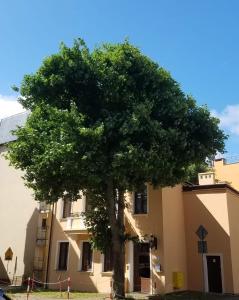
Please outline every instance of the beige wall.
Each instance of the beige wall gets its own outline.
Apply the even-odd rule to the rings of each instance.
[[[232,192],[228,191],[227,197],[228,201],[228,209],[229,221],[230,235],[231,253],[232,267],[233,277],[234,293],[239,293],[239,240],[239,222],[238,218],[239,210],[239,196],[236,194]]]
[[[162,191],[163,225],[164,252],[165,285],[166,291],[170,292],[174,289],[173,282],[173,272],[183,272],[184,278],[184,284],[182,290],[187,289],[187,275],[186,252],[185,232],[184,217],[183,197],[182,190],[182,185],[178,185],[173,188],[164,188]]]
[[[24,274],[28,275],[32,274],[32,270],[36,237],[37,222],[38,218],[37,202],[34,201],[30,191],[24,185],[24,183],[21,177],[22,173],[9,166],[9,164],[2,155],[7,152],[5,146],[0,146],[0,224],[0,235],[1,239],[0,246],[0,278],[4,278],[8,275],[9,279],[12,280],[14,273],[14,269],[16,258],[17,258],[16,276],[21,276]],[[4,259],[4,254],[8,247],[11,247],[13,251],[13,260],[8,263],[8,273],[6,275],[7,263]]]
[[[81,243],[83,241],[89,241],[89,235],[85,230],[85,234],[75,234],[67,233],[63,230],[65,221],[61,219],[62,206],[62,202],[57,203],[56,212],[53,220],[52,237],[52,246],[50,255],[49,276],[49,281],[54,282],[65,279],[69,277],[71,278],[71,285],[72,289],[82,291],[86,291],[108,293],[110,292],[110,285],[111,273],[102,272],[102,254],[98,251],[93,251],[93,268],[92,272],[88,272],[80,271]],[[57,251],[59,241],[68,241],[69,245],[68,266],[67,271],[59,271],[56,269],[57,263]],[[83,209],[81,207],[82,203],[80,199],[78,203],[74,203],[73,211],[78,212]],[[66,289],[66,284],[64,284],[62,288]]]
[[[62,213],[62,202],[59,201],[56,209],[52,234],[52,245],[49,272],[49,280],[54,282],[58,280],[60,275],[63,278],[71,277],[72,285],[72,289],[105,292],[110,292],[110,285],[111,273],[106,273],[102,272],[102,255],[98,252],[94,250],[93,261],[93,271],[89,273],[80,271],[79,266],[81,251],[80,246],[81,240],[88,240],[89,238],[88,234],[81,234],[83,233],[74,234],[64,231],[66,221],[61,219]],[[162,193],[161,189],[154,189],[150,186],[148,186],[148,214],[137,215],[133,214],[133,195],[131,194],[127,196],[128,207],[125,212],[126,218],[126,230],[133,236],[138,235],[140,239],[148,239],[151,234],[157,237],[158,241],[158,250],[151,250],[152,265],[153,267],[160,262],[160,264],[164,265],[163,254],[162,202]],[[68,240],[70,244],[69,255],[69,261],[68,270],[64,272],[60,272],[56,270],[57,245],[58,241],[63,241]],[[152,277],[153,277],[152,284],[153,293],[156,293],[164,291],[165,283],[165,276],[164,272],[153,272]],[[129,282],[132,278],[133,266],[130,266],[130,243],[126,243],[126,285],[128,289],[131,283]],[[82,206],[84,206],[84,200],[80,200],[73,204],[72,212],[82,211]]]
[[[239,190],[239,163],[228,164],[224,163],[224,160],[214,161],[214,166],[215,176],[217,180],[221,181],[225,181],[229,183],[230,185],[238,190]]]
[[[151,251],[151,266],[153,270],[151,274],[152,278],[151,287],[153,293],[165,292],[164,252],[163,227],[162,204],[162,189],[154,189],[152,186],[148,185],[148,213],[140,215],[134,213],[134,206],[133,193],[127,196],[127,204],[128,208],[125,212],[126,220],[126,229],[133,235],[138,235],[140,239],[143,239],[146,234],[148,239],[151,234],[157,238],[158,244],[157,250],[153,249]],[[159,264],[159,262],[162,266],[162,272],[155,272],[155,265]]]
[[[182,289],[187,289],[187,283],[186,252],[185,238],[182,187],[179,185],[173,188],[155,189],[148,184],[148,214],[134,214],[134,193],[128,193],[126,197],[127,207],[125,211],[125,221],[126,231],[133,236],[138,236],[140,240],[145,241],[149,240],[150,235],[157,237],[158,243],[157,249],[152,249],[150,254],[151,258],[151,279],[151,292],[155,294],[165,292],[169,292],[173,291],[173,272],[182,271],[184,275],[184,285]],[[80,272],[79,265],[81,252],[80,243],[83,240],[88,240],[89,236],[85,233],[72,234],[72,232],[63,231],[66,227],[66,220],[62,218],[62,202],[58,201],[57,207],[54,220],[52,246],[49,273],[49,280],[55,282],[61,275],[61,279],[71,277],[72,285],[72,289],[105,292],[109,292],[111,273],[102,273],[102,256],[98,251],[94,252],[93,271],[89,273],[85,272]],[[56,270],[57,246],[57,242],[66,240],[70,242],[68,271],[60,272]],[[132,291],[133,287],[133,275],[134,270],[133,265],[133,243],[129,241],[126,245],[126,289]],[[78,212],[83,210],[84,200],[79,200],[73,204],[72,212]],[[161,272],[154,270],[160,264],[161,266]]]
[[[199,239],[195,233],[199,226],[202,225],[207,229],[208,233],[206,238],[208,245],[208,254],[222,254],[223,258],[224,292],[233,292],[234,290],[233,284],[231,255],[230,234],[228,211],[227,191],[224,189],[214,189],[200,191],[184,192],[185,222],[186,241],[187,251],[188,279],[188,288],[191,290],[203,290],[202,262],[202,258],[201,254],[198,254],[197,243]]]

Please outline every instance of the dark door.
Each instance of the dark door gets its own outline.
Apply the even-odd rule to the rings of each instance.
[[[208,279],[208,286],[209,292],[222,293],[222,282],[221,265],[221,261],[220,256],[206,256],[207,260]]]
[[[141,278],[150,278],[150,258],[149,251],[150,253],[149,243],[134,243],[134,291],[140,291],[142,290],[141,283]],[[148,290],[151,287],[149,286]]]

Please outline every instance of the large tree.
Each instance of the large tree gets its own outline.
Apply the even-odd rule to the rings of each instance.
[[[20,89],[20,101],[25,108],[32,111],[25,126],[16,131],[17,140],[9,145],[9,159],[14,166],[24,171],[26,184],[34,190],[36,200],[54,202],[61,198],[73,201],[80,198],[80,191],[84,191],[91,200],[92,210],[86,214],[89,229],[92,233],[93,246],[103,251],[111,244],[114,254],[113,290],[115,298],[124,298],[124,243],[127,238],[124,227],[125,192],[138,189],[146,182],[155,186],[172,186],[181,182],[186,178],[191,165],[200,163],[218,151],[223,152],[225,135],[218,127],[218,120],[212,116],[206,107],[197,106],[193,98],[184,94],[179,85],[165,70],[142,53],[127,41],[117,45],[105,44],[90,52],[82,40],[76,40],[72,49],[62,44],[58,53],[46,58],[36,73],[24,77]]]

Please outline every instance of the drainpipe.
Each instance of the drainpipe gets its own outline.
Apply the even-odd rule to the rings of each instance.
[[[49,268],[51,252],[52,242],[52,235],[54,220],[54,209],[56,209],[57,205],[57,203],[55,207],[55,203],[53,203],[51,215],[51,221],[50,228],[49,241],[47,257],[46,272],[45,281],[46,283],[45,288],[48,288],[47,284],[49,275]]]

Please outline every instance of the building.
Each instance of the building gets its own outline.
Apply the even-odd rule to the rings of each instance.
[[[202,290],[221,293],[239,293],[239,262],[237,254],[239,250],[239,223],[237,222],[239,209],[239,192],[227,183],[216,183],[215,173],[211,172],[199,175],[200,185],[189,185],[183,186],[179,185],[173,188],[154,189],[148,185],[144,193],[133,193],[127,195],[127,208],[125,212],[125,223],[127,232],[134,236],[139,236],[142,242],[137,244],[130,241],[126,243],[126,264],[125,272],[127,292],[142,291],[153,294],[184,290]],[[85,227],[81,213],[87,205],[84,198],[73,204],[59,202],[56,208],[53,229],[52,249],[50,260],[49,277],[51,281],[57,281],[57,279],[71,277],[72,287],[76,290],[109,292],[112,266],[110,252],[107,257],[96,251],[92,251],[89,245],[90,236]],[[208,232],[205,238],[207,253],[199,253],[199,239],[197,232],[201,225]],[[157,245],[150,247],[152,240],[157,240]]]
[[[16,137],[10,133],[18,126],[24,125],[29,112],[24,112],[1,120],[0,125],[0,240],[0,280],[10,282],[14,284],[21,284],[22,279],[32,275],[37,270],[37,275],[45,276],[43,273],[46,268],[46,253],[49,245],[48,240],[48,227],[50,213],[49,208],[36,202],[33,198],[32,191],[25,187],[22,177],[23,173],[9,166],[9,162],[4,157],[7,151],[7,143],[14,141]]]
[[[139,237],[140,244],[129,240],[126,244],[125,286],[127,292],[141,291],[153,294],[184,290],[193,290],[223,293],[239,293],[239,224],[238,220],[239,212],[239,185],[238,181],[239,169],[239,164],[226,164],[224,160],[216,160],[213,169],[209,172],[199,174],[199,185],[186,184],[173,187],[155,189],[149,185],[145,186],[144,192],[135,192],[126,194],[127,207],[125,211],[125,226],[128,234]],[[56,282],[70,277],[72,289],[86,291],[110,292],[110,283],[112,276],[112,254],[109,250],[105,255],[97,251],[92,250],[90,246],[90,233],[85,226],[83,212],[89,208],[85,197],[73,203],[65,202],[60,200],[51,207],[44,203],[40,206],[34,201],[30,191],[26,189],[21,178],[22,173],[9,166],[7,161],[1,156],[0,163],[0,206],[1,211],[0,226],[2,241],[0,245],[0,278],[8,278],[11,282],[17,276],[32,276],[43,281]],[[22,114],[2,120],[0,127],[1,154],[7,152],[6,143],[12,141],[16,138],[9,134],[9,130],[13,128],[18,124],[23,124],[27,115]],[[13,253],[12,261],[5,260],[5,252],[10,247]]]
[[[137,194],[137,204],[133,201],[135,195],[131,194],[127,196],[128,207],[125,213],[125,220],[127,232],[142,239],[142,243],[136,245],[131,241],[126,243],[126,287],[128,292],[141,290],[141,277],[145,277],[144,291],[154,293],[161,291],[166,286],[169,291],[173,289],[172,276],[173,271],[182,271],[186,276],[186,252],[184,228],[183,205],[181,186],[161,190],[161,189],[154,190],[151,186],[147,186],[145,192]],[[85,196],[82,199],[71,204],[66,202],[59,201],[55,207],[54,218],[52,228],[52,244],[50,257],[49,274],[49,280],[54,283],[61,278],[71,277],[71,285],[73,289],[84,291],[98,291],[106,293],[110,292],[110,282],[112,275],[112,256],[110,252],[104,255],[98,251],[92,251],[89,244],[90,234],[84,224],[84,218],[81,214],[87,206]],[[157,244],[150,250],[150,240],[157,237]],[[169,217],[164,219],[163,215],[169,213]],[[177,251],[172,251],[172,245]],[[173,205],[175,210],[171,211]]]

